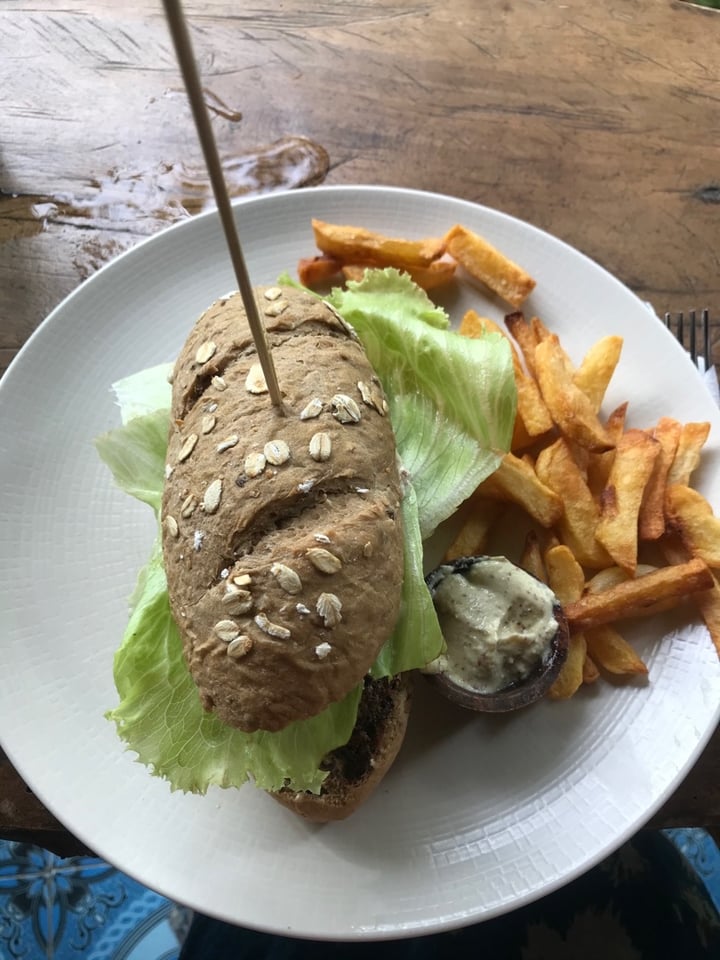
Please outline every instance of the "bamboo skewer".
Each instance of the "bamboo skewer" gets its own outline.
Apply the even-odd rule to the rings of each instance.
[[[207,108],[204,97],[190,37],[180,0],[163,0],[165,11],[191,108],[232,263],[256,348],[271,399],[279,413],[285,413],[274,363],[244,257]]]

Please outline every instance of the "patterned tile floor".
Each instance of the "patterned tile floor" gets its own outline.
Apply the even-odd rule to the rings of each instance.
[[[63,859],[37,847],[0,840],[0,960],[170,960],[177,960],[190,920],[190,914],[101,861],[90,857]],[[720,852],[713,839],[704,830],[677,829],[665,832],[691,863],[707,889],[716,906],[720,911]]]

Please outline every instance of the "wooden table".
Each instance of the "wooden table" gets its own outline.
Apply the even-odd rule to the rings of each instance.
[[[501,4],[468,0],[302,0],[245,4],[222,0],[187,1],[186,7],[230,187],[235,195],[311,183],[381,183],[449,193],[509,212],[555,234],[596,259],[661,312],[710,307],[720,314],[720,183],[718,179],[720,69],[718,13],[671,0],[569,0],[556,4],[533,0]],[[96,269],[135,242],[210,203],[199,152],[159,0],[34,0],[5,0],[0,13],[0,373],[50,310]],[[65,853],[74,850],[73,841],[27,789],[0,754],[0,836],[30,836]],[[720,734],[716,736],[690,776],[653,822],[720,827]]]

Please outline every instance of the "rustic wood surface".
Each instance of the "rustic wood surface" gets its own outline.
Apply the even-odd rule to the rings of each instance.
[[[671,0],[563,0],[510,0],[502,4],[465,0],[289,0],[240,4],[222,0],[187,1],[186,7],[231,191],[235,195],[311,183],[381,183],[449,193],[506,211],[562,237],[610,270],[660,312],[709,307],[720,317],[720,193],[718,144],[720,140],[720,14]],[[4,0],[0,16],[0,374],[48,312],[97,268],[142,238],[210,204],[201,158],[159,2],[144,0]],[[0,755],[0,836],[35,837],[68,853],[73,843]],[[720,735],[653,823],[720,826]]]

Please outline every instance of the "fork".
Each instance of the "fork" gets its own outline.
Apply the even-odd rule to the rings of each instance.
[[[677,314],[665,313],[665,325],[674,335],[679,342],[689,351],[692,361],[703,370],[707,370],[713,365],[712,352],[712,346],[710,342],[710,324],[709,309],[703,309],[700,316],[700,330],[701,346],[698,345],[698,327],[695,310],[689,310],[687,319],[688,337],[685,336],[686,326],[686,321],[683,311]]]

